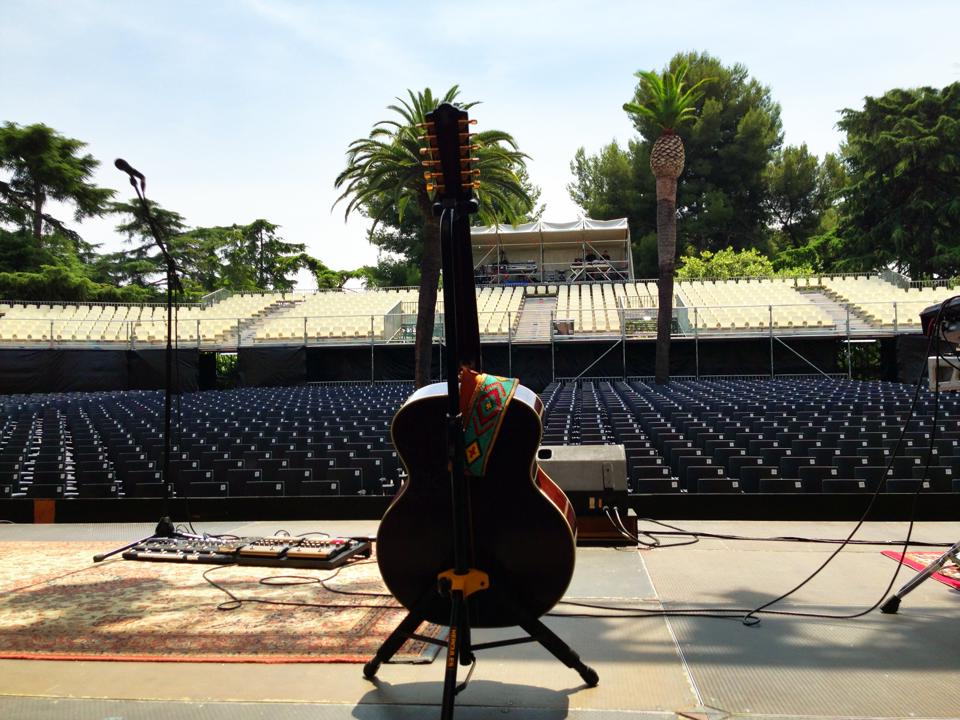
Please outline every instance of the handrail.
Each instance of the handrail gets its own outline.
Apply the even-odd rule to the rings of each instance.
[[[33,305],[40,306],[42,305],[51,307],[58,306],[100,306],[123,307],[166,307],[166,302],[144,302],[140,303],[101,301],[62,301],[16,300],[4,300],[0,299],[0,306],[7,306],[22,305],[26,306]],[[190,303],[175,303],[175,306],[184,307],[201,307],[201,303],[197,302]]]
[[[221,300],[231,296],[234,292],[226,288],[221,288],[202,297],[200,303],[203,308],[205,308]]]

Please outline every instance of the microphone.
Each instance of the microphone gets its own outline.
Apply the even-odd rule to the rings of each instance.
[[[145,176],[140,172],[131,166],[128,162],[121,158],[117,158],[114,163],[115,167],[131,176],[131,180],[134,177],[138,178],[141,182],[141,184],[145,184]]]

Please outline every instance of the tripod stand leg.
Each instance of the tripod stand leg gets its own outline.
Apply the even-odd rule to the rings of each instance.
[[[464,596],[462,591],[456,590],[451,593],[451,617],[450,622],[441,711],[441,720],[452,720],[453,716],[456,690],[458,659],[461,652],[461,643],[466,639],[462,635],[464,623]]]
[[[390,660],[412,633],[416,631],[425,618],[415,609],[410,611],[400,624],[383,643],[373,658],[364,665],[363,672],[365,678],[372,679],[376,674],[381,664]]]
[[[577,671],[588,686],[593,687],[599,683],[599,677],[595,670],[583,663],[579,655],[537,618],[525,618],[519,623],[520,627],[565,665]]]
[[[947,561],[954,560],[959,566],[958,557],[960,550],[960,541],[948,549],[945,553],[910,580],[881,606],[881,612],[887,614],[895,614],[899,608],[901,599],[945,565]]]

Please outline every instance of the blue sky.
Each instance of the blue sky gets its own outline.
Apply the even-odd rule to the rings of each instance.
[[[459,83],[462,98],[483,101],[472,113],[482,127],[509,130],[529,155],[531,180],[542,187],[547,221],[573,220],[579,212],[567,195],[570,161],[579,145],[593,152],[615,137],[623,143],[634,133],[620,106],[632,96],[635,70],[660,68],[679,50],[706,50],[728,64],[743,63],[781,105],[786,143],[806,142],[817,155],[836,150],[841,138],[835,127],[839,108],[862,106],[862,98],[895,87],[926,85],[941,87],[960,79],[960,4],[956,0],[921,2],[815,2],[793,3],[490,1],[481,3],[301,2],[274,0],[127,2],[99,0],[0,0],[0,121],[42,122],[90,144],[88,150],[103,163],[94,180],[126,197],[129,186],[111,162],[121,156],[148,176],[148,196],[185,216],[191,225],[227,224],[263,217],[280,224],[287,240],[301,242],[332,268],[350,268],[376,260],[361,217],[345,223],[332,186],[351,140],[366,135],[396,95],[428,86],[438,92]],[[111,219],[86,221],[80,229],[87,239],[114,250],[122,246]]]

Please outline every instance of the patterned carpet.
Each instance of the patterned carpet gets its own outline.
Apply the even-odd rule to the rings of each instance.
[[[375,561],[366,561],[334,571],[298,570],[297,575],[307,579],[280,578],[276,569],[260,567],[215,566],[126,561],[116,557],[95,565],[91,556],[110,549],[109,544],[84,542],[0,542],[0,658],[280,663],[299,662],[366,662],[401,619],[405,612],[387,595]],[[333,607],[308,607],[247,602],[230,612],[216,609],[229,598],[202,578],[207,569],[211,578],[239,598],[328,605]],[[435,645],[409,640],[394,659],[401,662],[430,662],[437,653]],[[429,625],[420,632],[436,637],[443,629]],[[375,594],[371,596],[340,595],[337,590]],[[268,577],[276,578],[270,586],[259,581]],[[317,580],[327,580],[325,589]]]
[[[936,551],[925,551],[921,552],[907,552],[902,564],[918,571],[922,571],[933,562],[941,557],[944,553]],[[960,568],[952,562],[946,562],[939,572],[934,573],[931,577],[936,580],[960,591]],[[901,553],[892,551],[882,551],[883,556],[899,561],[902,555]]]

